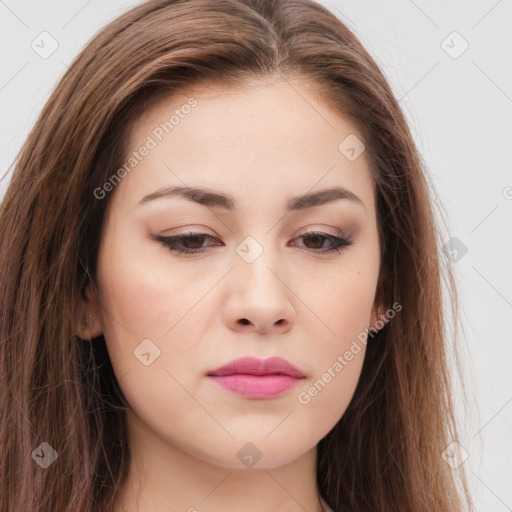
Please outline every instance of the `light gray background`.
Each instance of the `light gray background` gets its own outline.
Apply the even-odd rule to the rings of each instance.
[[[512,171],[512,0],[453,1],[401,0],[387,1],[330,0],[321,2],[329,7],[353,29],[383,69],[403,107],[436,189],[448,213],[450,225],[446,240],[456,236],[467,248],[467,253],[458,252],[454,266],[462,300],[463,349],[465,373],[471,403],[465,405],[459,398],[457,407],[466,459],[463,464],[468,473],[478,512],[512,512],[512,333]],[[97,30],[137,2],[126,0],[61,0],[50,2],[0,0],[0,109],[0,173],[4,173],[11,163],[53,88],[73,59]],[[31,48],[32,41],[43,47],[40,34],[46,30],[59,43],[56,51],[45,60]],[[4,194],[7,178],[0,183],[0,198]],[[464,40],[470,45],[464,53],[457,55],[464,47]]]

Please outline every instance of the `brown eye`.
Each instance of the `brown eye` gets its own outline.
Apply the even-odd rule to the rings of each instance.
[[[205,240],[216,240],[213,236],[203,233],[196,233],[190,232],[187,234],[168,237],[159,236],[155,238],[171,251],[180,254],[197,254],[205,251],[211,245],[204,245]],[[313,252],[322,253],[327,253],[335,251],[340,252],[346,247],[350,246],[353,242],[347,239],[319,232],[308,232],[297,238],[307,240],[310,242],[304,243],[305,247]],[[326,247],[325,242],[331,244]]]
[[[188,234],[169,237],[158,236],[156,239],[171,251],[179,253],[190,254],[195,254],[203,251],[209,246],[204,246],[203,243],[207,239],[214,240],[216,239],[210,235],[202,233],[197,233],[189,232]]]
[[[202,242],[204,241],[205,237],[206,236],[200,235],[192,235],[194,236],[190,236],[181,238],[181,240],[184,245],[187,249],[197,249],[201,247],[202,247]]]
[[[305,243],[306,247],[315,252],[326,253],[334,251],[340,252],[342,250],[354,243],[347,239],[319,232],[307,232],[300,236],[299,238],[312,241],[312,243]],[[327,240],[331,245],[325,249],[324,244]]]

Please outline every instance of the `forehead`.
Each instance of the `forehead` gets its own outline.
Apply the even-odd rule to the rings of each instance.
[[[253,193],[256,188],[265,188],[267,193],[297,195],[313,188],[339,185],[357,189],[356,194],[371,202],[373,189],[365,152],[352,162],[339,148],[347,138],[356,137],[362,144],[362,137],[351,123],[331,107],[325,104],[314,91],[314,84],[303,81],[279,80],[255,82],[239,88],[220,86],[215,84],[203,85],[177,92],[156,102],[137,119],[130,132],[127,158],[152,139],[152,148],[122,186],[131,188],[140,197],[153,191],[157,185],[212,186],[226,190],[237,196],[250,182]]]
[[[203,83],[181,90],[160,98],[140,115],[130,133],[130,142],[134,142],[141,137],[151,132],[162,122],[169,121],[173,117],[171,130],[175,133],[185,131],[188,125],[193,125],[195,133],[220,139],[228,132],[231,139],[236,135],[255,134],[271,136],[275,132],[281,131],[282,136],[289,138],[295,135],[318,135],[347,131],[357,133],[356,127],[331,107],[321,100],[318,90],[318,85],[310,80],[296,78],[292,79],[274,78],[270,80],[253,80],[236,87],[213,82]],[[193,108],[188,108],[192,101],[196,104]],[[181,123],[187,118],[187,123]],[[193,121],[200,118],[198,122]]]

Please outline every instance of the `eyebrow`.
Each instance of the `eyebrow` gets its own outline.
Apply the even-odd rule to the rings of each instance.
[[[196,187],[178,186],[161,188],[143,197],[139,205],[158,199],[176,196],[185,198],[202,205],[212,208],[220,208],[228,211],[232,211],[236,209],[237,201],[233,196],[215,191],[211,189]],[[365,208],[363,201],[356,195],[347,189],[340,187],[336,187],[289,198],[286,202],[285,209],[289,211],[298,211],[326,204],[331,203],[337,200],[348,200]]]

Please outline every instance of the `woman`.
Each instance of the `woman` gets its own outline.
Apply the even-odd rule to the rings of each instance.
[[[105,27],[80,54],[56,88],[21,151],[0,213],[1,275],[1,511],[152,511],[169,510],[454,511],[471,505],[462,465],[454,472],[442,454],[457,438],[445,354],[441,263],[431,195],[414,142],[398,104],[377,65],[346,26],[331,13],[311,0],[152,0],[139,5]]]

